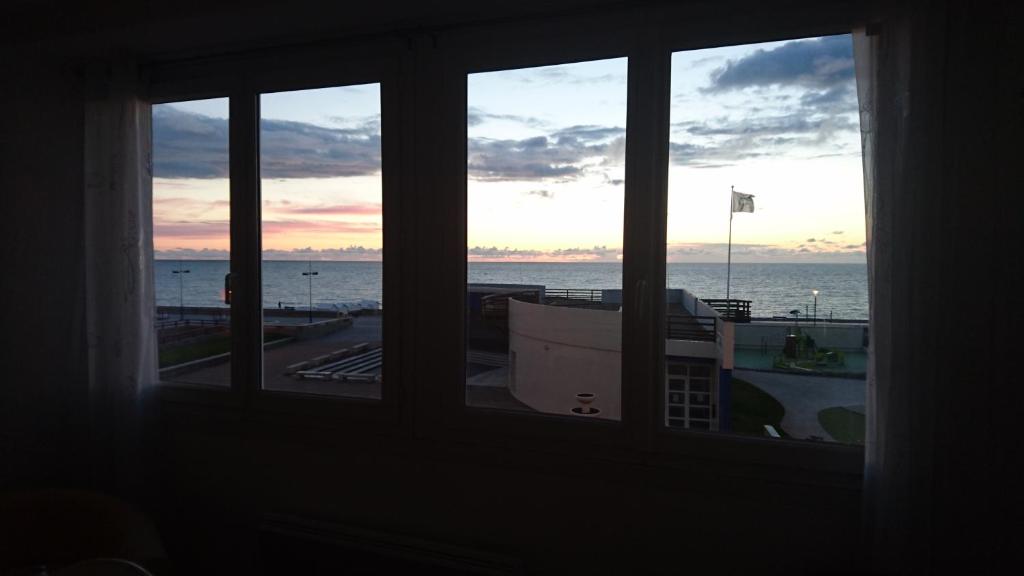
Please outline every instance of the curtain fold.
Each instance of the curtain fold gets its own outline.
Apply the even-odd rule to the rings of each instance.
[[[156,382],[157,360],[154,326],[155,311],[152,246],[151,121],[150,104],[140,99],[134,64],[121,63],[90,71],[90,81],[97,89],[85,106],[85,216],[86,312],[89,371],[89,403],[93,476],[98,488],[118,492],[128,491],[139,470],[142,413],[147,389]]]
[[[938,466],[947,459],[939,432],[952,426],[957,412],[942,402],[954,388],[936,353],[949,338],[948,326],[955,316],[936,314],[947,301],[938,289],[950,265],[942,262],[949,256],[935,240],[949,217],[942,195],[954,193],[937,188],[944,138],[943,54],[946,31],[942,6],[925,3],[893,11],[868,33],[860,29],[853,35],[863,149],[870,316],[869,363],[867,371],[864,488],[864,534],[869,566],[873,573],[930,572],[939,568],[934,560],[941,556],[936,519],[950,507],[936,481],[956,479],[961,472],[938,473]]]

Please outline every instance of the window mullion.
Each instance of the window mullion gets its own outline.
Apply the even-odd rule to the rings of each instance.
[[[260,389],[262,380],[262,325],[260,207],[259,168],[259,96],[243,86],[230,96],[230,170],[232,306],[231,323],[232,337],[232,389],[249,399]]]
[[[623,264],[623,321],[622,376],[623,420],[635,445],[648,446],[652,440],[657,420],[659,386],[664,369],[665,255],[669,111],[670,55],[660,44],[657,24],[651,23],[646,33],[640,35],[636,49],[630,54],[626,148],[626,180]]]

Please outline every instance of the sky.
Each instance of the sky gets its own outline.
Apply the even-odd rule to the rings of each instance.
[[[672,59],[668,232],[668,257],[671,262],[724,262],[729,228],[730,187],[755,196],[755,213],[738,213],[733,220],[733,262],[863,262],[865,233],[859,131],[850,36],[835,37],[679,52]],[[467,250],[470,261],[614,261],[621,260],[628,59],[617,59],[475,74],[468,76]],[[379,84],[266,94],[261,97],[261,178],[265,259],[378,260],[382,243]],[[154,105],[154,241],[157,258],[226,258],[228,253],[227,99]]]

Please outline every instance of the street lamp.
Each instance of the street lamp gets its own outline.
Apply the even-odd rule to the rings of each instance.
[[[303,272],[302,275],[308,277],[309,285],[309,323],[312,324],[313,323],[312,302],[312,282],[313,276],[318,275],[318,272],[312,270],[312,264],[309,260],[309,267],[308,272]]]
[[[182,268],[182,263],[180,259],[178,269],[171,272],[178,275],[179,279],[179,312],[180,320],[184,321],[183,296],[183,282],[184,274],[190,273],[190,270]]]
[[[814,297],[814,301],[813,322],[815,326],[816,324],[816,316],[817,298],[820,290],[814,289],[812,291]]]

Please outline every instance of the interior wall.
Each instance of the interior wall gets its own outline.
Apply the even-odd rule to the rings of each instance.
[[[30,45],[5,49],[0,62],[0,163],[0,206],[5,220],[0,228],[0,289],[3,322],[0,364],[3,368],[0,387],[0,488],[66,485],[84,481],[87,476],[87,367],[84,320],[83,214],[82,193],[83,121],[81,81],[66,61],[44,45]]]
[[[257,418],[236,418],[229,412],[165,405],[150,486],[159,486],[160,501],[153,511],[160,523],[170,555],[190,571],[227,570],[234,562],[259,563],[257,527],[269,515],[285,514],[385,533],[390,536],[419,538],[517,560],[527,573],[678,573],[682,567],[726,573],[855,572],[858,565],[860,490],[765,479],[764,470],[722,472],[697,461],[671,468],[579,458],[474,442],[470,437],[461,442],[418,440],[399,435],[382,435],[343,426],[331,428],[273,423]]]
[[[860,493],[856,490],[769,479],[759,468],[722,473],[697,460],[675,468],[588,459],[583,461],[472,442],[445,442],[341,428],[287,425],[226,410],[168,405],[153,416],[148,509],[157,519],[173,560],[196,573],[252,568],[259,559],[256,530],[265,513],[288,513],[461,544],[521,558],[529,570],[615,572],[643,566],[678,572],[680,565],[727,571],[853,571],[857,570]],[[1022,220],[1018,171],[1022,109],[1019,11],[980,13],[965,4],[933,25],[943,49],[924,62],[927,74],[918,104],[928,105],[922,122],[937,126],[917,166],[929,175],[898,214],[907,230],[898,248],[905,266],[894,277],[894,287],[906,295],[901,348],[893,350],[903,376],[921,392],[920,401],[903,408],[909,447],[918,449],[900,493],[914,499],[904,518],[913,559],[930,558],[930,567],[979,558],[992,562],[1016,548],[1021,504],[1019,418],[1021,389],[1014,362],[1017,340],[1008,336],[1020,323],[1019,227]],[[4,88],[0,93],[0,191],[6,220],[0,232],[4,326],[0,366],[11,367],[0,387],[0,488],[86,485],[88,367],[85,355],[82,176],[82,86],[72,67],[37,44],[6,48],[0,67]],[[965,281],[970,289],[971,306],[950,305],[963,300]]]
[[[479,442],[470,437],[452,441],[367,431],[354,427],[326,428],[283,423],[265,415],[169,403],[149,415],[149,463],[141,505],[156,519],[172,562],[183,573],[239,573],[256,571],[261,558],[257,530],[266,514],[288,514],[468,547],[520,560],[529,572],[677,572],[681,566],[728,572],[844,571],[856,566],[861,492],[855,488],[779,479],[758,465],[724,471],[698,459],[669,468],[638,461],[583,459]],[[18,367],[0,389],[4,459],[0,487],[88,487],[88,364],[85,351],[82,177],[82,83],[75,69],[88,52],[105,50],[84,40],[68,40],[58,57],[27,43],[2,64],[4,109],[2,138],[3,190],[12,218],[3,231],[4,299],[11,330],[4,332],[3,365]],[[129,43],[147,27],[122,21],[111,32],[114,43]],[[501,7],[483,11],[481,18],[503,13]],[[175,52],[172,40],[153,50]],[[209,21],[184,29],[209,30]],[[471,20],[479,15],[464,12],[458,17]]]

